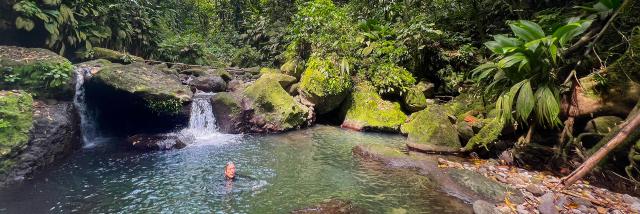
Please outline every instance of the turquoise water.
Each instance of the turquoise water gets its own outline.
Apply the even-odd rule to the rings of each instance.
[[[471,213],[468,205],[443,193],[427,179],[409,170],[387,170],[376,163],[362,161],[352,155],[352,147],[360,143],[379,143],[400,147],[405,139],[400,136],[353,132],[327,126],[317,126],[309,129],[271,136],[257,136],[219,135],[190,145],[182,150],[148,153],[131,152],[114,140],[98,143],[95,147],[82,149],[60,163],[36,175],[34,179],[0,192],[0,212],[7,213],[225,213],[283,213],[313,205],[332,198],[346,200],[373,213]],[[228,161],[235,162],[240,178],[233,182],[223,180],[223,166]]]

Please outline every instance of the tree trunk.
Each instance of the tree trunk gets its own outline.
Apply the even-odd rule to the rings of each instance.
[[[625,123],[623,128],[610,141],[591,156],[579,167],[570,174],[562,179],[565,186],[564,189],[570,186],[583,177],[588,173],[602,160],[612,151],[618,146],[622,144],[625,140],[640,124],[640,114],[637,114]]]

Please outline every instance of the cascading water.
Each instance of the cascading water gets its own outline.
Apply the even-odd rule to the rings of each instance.
[[[199,92],[194,95],[191,107],[189,126],[185,131],[186,131],[198,139],[208,138],[216,134],[218,131],[215,118],[212,111],[211,97],[216,94],[212,93],[207,93]]]
[[[85,147],[93,145],[93,144],[98,136],[98,132],[97,125],[94,120],[92,114],[87,107],[86,102],[86,97],[84,87],[85,80],[91,76],[91,72],[92,68],[88,67],[76,67],[75,71],[76,75],[76,79],[74,100],[74,104],[77,110],[80,117],[80,125],[82,140]]]

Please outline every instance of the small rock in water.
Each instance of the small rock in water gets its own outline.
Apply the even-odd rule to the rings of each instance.
[[[165,134],[155,135],[139,134],[128,138],[127,142],[131,145],[137,150],[146,151],[154,151],[163,150],[180,149],[186,147],[186,144],[175,135],[163,135]]]
[[[559,212],[556,206],[555,207],[554,194],[552,193],[547,193],[541,197],[541,201],[539,206],[538,209],[541,214],[558,214]]]
[[[497,211],[494,205],[486,201],[482,200],[478,200],[473,203],[473,209],[475,214],[491,214],[498,213],[495,211]]]

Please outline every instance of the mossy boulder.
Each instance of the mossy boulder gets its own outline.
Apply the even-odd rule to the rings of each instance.
[[[140,57],[129,54],[129,53],[117,51],[105,48],[95,47],[88,52],[86,57],[82,57],[86,60],[99,59],[104,59],[116,63],[128,64],[136,62],[144,62],[144,59]]]
[[[588,121],[584,129],[585,132],[597,133],[602,134],[606,134],[610,132],[618,125],[622,123],[623,119],[619,117],[615,116],[601,116]]]
[[[163,73],[151,66],[141,63],[134,63],[129,65],[112,64],[111,66],[103,67],[92,79],[92,81],[98,82],[116,90],[125,92],[143,99],[150,110],[160,114],[173,114],[178,113],[183,104],[189,102],[193,95],[188,86],[183,85],[177,77]]]
[[[435,84],[430,82],[424,81],[420,81],[413,87],[415,88],[423,93],[426,98],[433,98],[433,97],[435,94],[436,89]]]
[[[243,94],[252,104],[254,112],[250,121],[254,127],[260,127],[255,130],[264,130],[264,132],[278,132],[295,129],[308,125],[312,114],[308,108],[298,102],[284,90],[281,84],[269,78],[260,78],[254,83],[246,88]]]
[[[481,122],[485,124],[477,133],[470,138],[466,145],[464,149],[467,150],[472,150],[482,146],[486,148],[487,144],[494,142],[499,138],[505,125],[504,121],[497,117],[485,119]]]
[[[72,99],[74,90],[73,83],[73,66],[69,60],[50,51],[45,49],[33,48],[26,48],[10,46],[0,46],[0,89],[19,89],[26,90],[34,94],[38,97],[47,98],[52,98],[68,100]]]
[[[344,102],[341,110],[344,120],[341,126],[345,128],[348,128],[360,131],[363,130],[368,130],[394,132],[398,132],[401,125],[406,121],[407,117],[402,111],[399,103],[396,103],[384,100],[378,95],[373,86],[366,82],[358,84],[353,91]]]
[[[167,131],[186,124],[188,120],[188,105],[193,94],[189,86],[183,85],[177,75],[164,73],[156,67],[142,63],[134,63],[127,65],[114,63],[110,65],[98,68],[88,68],[96,71],[94,75],[85,84],[88,105],[100,107],[100,113],[97,118],[105,129],[111,129],[118,134],[127,135],[141,133],[154,133]]]
[[[280,73],[265,73],[259,78],[261,79],[265,79],[279,83],[284,89],[288,88],[298,80],[295,77],[288,75]]]
[[[302,74],[305,70],[304,64],[302,63],[298,60],[297,59],[293,59],[286,62],[280,67],[280,70],[284,73],[293,76],[297,78],[300,78]]]
[[[299,92],[302,98],[314,105],[315,111],[319,114],[325,114],[339,107],[352,88],[352,81],[349,73],[340,69],[339,65],[334,60],[315,57],[311,57],[308,62],[306,69],[302,75],[299,87]]]
[[[299,128],[310,125],[313,119],[313,113],[311,109],[301,104],[285,90],[282,83],[270,75],[265,75],[246,87],[232,92],[224,92],[216,94],[212,98],[213,111],[220,131],[227,133],[268,133],[281,132]],[[278,75],[289,76],[283,74]]]
[[[403,97],[403,105],[406,110],[410,112],[415,112],[425,109],[428,104],[426,97],[424,93],[421,89],[416,86],[413,87],[407,90]]]
[[[459,151],[461,144],[456,129],[450,121],[447,112],[442,106],[436,105],[428,105],[424,110],[414,113],[409,117],[408,122],[401,126],[401,133],[408,135],[408,141],[407,146],[413,149],[423,151],[452,152]]]
[[[0,162],[0,170],[2,170],[6,158],[12,156],[26,148],[29,138],[29,132],[32,127],[33,104],[33,100],[30,94],[23,91],[0,91]]]
[[[263,68],[260,68],[259,72],[261,75],[274,73],[278,74],[282,74],[283,72],[277,69],[265,67],[261,67]]]

